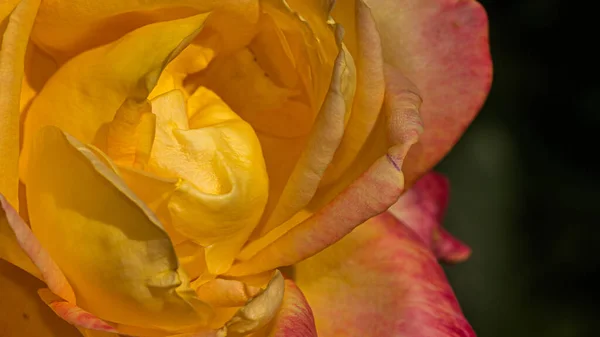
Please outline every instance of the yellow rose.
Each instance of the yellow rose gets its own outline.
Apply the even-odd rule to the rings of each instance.
[[[396,336],[473,336],[434,257],[460,262],[470,251],[438,226],[448,189],[443,179],[426,173],[453,145],[485,100],[491,79],[485,11],[474,0],[328,0],[121,0],[117,1],[13,0],[0,2],[0,257],[39,279],[42,283],[4,262],[0,266],[0,330],[11,336],[168,336]],[[77,327],[78,331],[49,315],[39,305],[45,303],[58,317]]]

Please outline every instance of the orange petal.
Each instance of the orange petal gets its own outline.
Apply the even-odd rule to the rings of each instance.
[[[407,185],[411,185],[421,175],[433,167],[452,147],[480,109],[489,91],[492,77],[492,67],[488,39],[488,21],[484,8],[475,0],[366,0],[372,11],[381,35],[385,61],[400,71],[419,88],[423,99],[421,114],[425,127],[425,131],[416,146],[411,149],[403,169],[406,176]]]
[[[296,281],[303,291],[315,315],[317,330],[320,337],[351,336],[456,337],[470,337],[475,335],[468,322],[463,316],[454,294],[433,254],[413,231],[387,212],[368,221],[339,242],[311,258],[296,265]]]
[[[283,301],[280,310],[274,320],[273,325],[268,337],[317,337],[315,323],[312,311],[303,294],[296,284],[290,280],[285,280],[285,291]]]
[[[2,337],[22,337],[27,336],[38,337],[81,337],[81,334],[73,327],[56,316],[40,298],[36,292],[38,289],[46,287],[43,283],[32,276],[7,262],[0,259],[0,330]]]

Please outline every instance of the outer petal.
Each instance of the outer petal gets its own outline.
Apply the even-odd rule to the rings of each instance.
[[[417,86],[423,99],[421,114],[425,129],[417,145],[413,147],[409,153],[403,170],[406,176],[407,184],[411,185],[415,180],[439,161],[452,147],[480,109],[489,91],[492,75],[492,68],[488,40],[488,23],[485,11],[477,1],[471,0],[365,0],[371,9],[380,32],[382,41],[385,62],[398,69]]]
[[[123,324],[176,331],[192,326],[203,326],[210,318],[211,310],[196,298],[185,275],[179,268],[176,256],[168,236],[156,218],[125,185],[111,168],[100,159],[87,147],[53,127],[42,129],[34,145],[27,194],[32,230],[63,272],[73,287],[79,306],[103,319]]]
[[[317,330],[321,337],[345,336],[462,337],[476,336],[464,317],[441,268],[432,253],[412,230],[397,220],[390,213],[384,213],[360,226],[342,240],[319,254],[296,265],[296,281],[303,290],[315,315]]]
[[[56,316],[44,302],[38,297],[37,290],[45,287],[45,284],[19,269],[0,259],[0,332],[3,337],[41,336],[46,337],[80,337],[81,335],[75,328]]]
[[[29,37],[40,1],[36,0],[22,0],[13,10],[14,1],[9,1],[0,5],[0,79],[0,136],[0,192],[6,195],[10,203],[18,207],[18,167],[19,145],[19,126],[20,98],[21,88],[24,71],[24,59]],[[4,16],[12,11],[9,17]]]
[[[285,280],[285,292],[282,304],[280,310],[275,318],[270,332],[268,337],[317,337],[316,328],[312,311],[303,294],[296,284],[290,280]]]
[[[411,228],[421,239],[424,244],[431,249],[438,258],[442,259],[446,262],[461,262],[467,259],[470,255],[471,251],[469,247],[453,237],[445,230],[441,227],[443,216],[447,206],[449,195],[449,185],[447,179],[440,174],[432,172],[422,178],[389,209],[391,214]]]

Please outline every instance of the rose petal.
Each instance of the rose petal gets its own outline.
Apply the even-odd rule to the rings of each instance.
[[[0,259],[0,330],[3,337],[44,336],[81,337],[81,334],[72,326],[65,322],[54,314],[50,309],[39,297],[37,293],[38,289],[46,287],[42,282],[25,272]]]
[[[434,236],[434,253],[437,257],[445,262],[450,263],[455,263],[462,262],[466,260],[470,257],[471,253],[471,248],[459,240],[455,238],[443,228],[439,230],[438,236]]]
[[[257,35],[249,48],[256,58],[247,57],[239,62],[222,66],[223,71],[216,71],[206,84],[224,99],[240,116],[254,127],[261,143],[269,176],[269,200],[260,224],[254,234],[255,238],[261,236],[281,223],[282,214],[275,215],[280,220],[269,220],[275,208],[288,204],[282,199],[291,197],[292,208],[302,205],[310,195],[320,170],[328,161],[328,153],[334,151],[329,143],[337,143],[335,133],[323,132],[326,126],[336,126],[347,119],[347,114],[340,120],[334,110],[327,116],[317,116],[330,86],[330,78],[336,57],[340,50],[340,45],[336,43],[336,27],[328,17],[328,6],[319,6],[316,1],[311,3],[276,0],[261,1],[261,18]],[[344,72],[342,91],[346,99],[350,99],[354,91],[354,75],[351,55],[346,55],[348,70]],[[314,147],[316,140],[327,140],[327,146]],[[235,78],[230,77],[231,69],[236,67],[241,68],[234,72]],[[223,72],[233,80],[223,81]],[[320,122],[318,126],[313,126],[317,118]],[[295,189],[301,189],[300,194],[293,193]],[[285,188],[289,190],[281,197]],[[278,210],[284,213],[289,210]],[[308,166],[302,170],[302,165]],[[349,111],[348,103],[345,108]]]
[[[417,86],[423,99],[421,114],[425,128],[418,144],[409,151],[404,170],[408,187],[434,165],[448,152],[480,109],[489,91],[492,77],[492,67],[488,39],[488,23],[485,11],[477,1],[469,0],[367,0],[381,34],[385,61],[400,71]]]
[[[302,153],[290,175],[286,184],[267,222],[262,229],[263,234],[268,232],[288,219],[307,205],[314,195],[327,167],[331,162],[345,134],[344,128],[346,119],[350,114],[352,101],[357,83],[356,76],[356,71],[352,57],[342,45],[343,33],[342,27],[338,25],[336,29],[336,41],[339,47],[339,57],[334,67],[329,90],[322,105]]]
[[[149,1],[131,0],[99,1],[89,0],[72,0],[70,1],[44,1],[41,6],[32,35],[38,45],[62,62],[86,50],[115,41],[127,33],[145,25],[162,21],[180,19],[202,13],[215,12],[215,15],[208,23],[212,31],[218,33],[223,47],[229,50],[233,50],[247,44],[252,37],[254,25],[258,17],[258,0],[211,0],[207,1],[187,0],[153,0]]]
[[[255,296],[261,288],[250,286],[241,281],[237,280],[222,279],[218,278],[205,283],[196,289],[196,292],[201,300],[217,307],[241,307],[249,300]]]
[[[285,280],[285,291],[283,301],[280,309],[274,320],[273,325],[269,333],[268,337],[317,337],[315,323],[312,311],[301,291],[293,281],[289,280]]]
[[[238,310],[235,314],[219,331],[225,336],[231,334],[235,336],[242,335],[246,335],[256,331],[267,325],[276,315],[280,307],[284,297],[285,283],[282,275],[277,269],[265,290],[250,300],[245,306]]]
[[[392,214],[415,232],[421,239],[424,244],[432,250],[437,257],[449,262],[460,262],[467,259],[470,254],[470,248],[458,240],[454,238],[445,230],[441,228],[443,216],[447,206],[449,197],[449,184],[446,178],[442,175],[434,172],[431,172],[426,175],[417,181],[415,185],[398,200],[388,211]]]
[[[162,22],[142,27],[126,35],[113,43],[80,54],[64,65],[50,78],[29,109],[25,123],[23,145],[20,161],[21,177],[27,184],[26,168],[32,140],[38,130],[47,125],[54,125],[69,133],[86,144],[95,142],[100,148],[105,149],[108,127],[121,107],[126,108],[129,102],[142,103],[155,85],[162,70],[200,31],[207,16],[203,14],[179,20]]]
[[[56,314],[67,322],[78,327],[95,330],[109,332],[117,332],[116,328],[72,303],[57,298],[55,294],[48,289],[39,289],[38,293],[42,299]]]
[[[79,330],[84,337],[120,337],[123,336],[116,333],[113,333],[109,332],[92,330],[88,329],[80,328]]]
[[[378,160],[367,172],[324,208],[283,235],[248,260],[233,265],[227,274],[233,276],[246,275],[260,272],[282,266],[290,265],[303,260],[319,252],[342,238],[353,230],[357,226],[372,217],[386,210],[391,204],[395,203],[402,191],[403,179],[402,174],[386,156]]]
[[[18,258],[17,262],[25,262],[22,256],[24,252],[34,266],[27,264],[16,264],[31,274],[41,279],[47,284],[51,291],[65,300],[70,302],[75,303],[75,296],[73,290],[62,272],[48,253],[34,235],[29,227],[0,193],[0,227],[3,233],[0,240],[5,239],[12,245],[8,247],[14,249],[21,248],[21,254],[14,250],[6,252],[11,254],[4,254],[0,255],[1,258],[17,256]],[[7,227],[11,232],[3,230]],[[15,259],[8,259],[9,263]]]
[[[12,236],[9,248],[19,249],[22,255],[29,259],[29,264],[18,266],[44,281],[49,288],[39,289],[40,295],[55,313],[66,321],[79,327],[112,332],[117,331],[113,326],[78,307],[75,303],[75,296],[73,290],[62,272],[33,234],[30,229],[4,197],[0,194],[0,210],[2,211],[0,219],[0,229],[6,227],[11,233],[2,233]],[[1,306],[5,308],[15,309],[27,302],[24,311],[28,305],[39,306],[39,301],[32,300],[28,297],[17,297],[21,300],[13,306]],[[15,285],[9,282],[1,287],[4,290],[14,289]],[[27,277],[15,272],[16,278],[22,280],[27,284]],[[51,328],[51,325],[42,325],[38,327],[44,329]],[[11,303],[15,297],[9,299],[0,303]],[[11,252],[9,258],[14,257],[17,252]],[[0,275],[0,283],[9,274],[5,276]],[[30,313],[24,312],[24,317],[28,317]],[[32,293],[41,287],[34,289],[29,289]],[[51,323],[60,327],[61,324]],[[7,258],[4,254],[0,257]],[[20,328],[20,323],[15,325]],[[6,247],[3,247],[3,254]],[[16,262],[23,262],[21,259]],[[74,331],[69,334],[76,334]]]
[[[47,81],[56,71],[58,67],[55,61],[46,53],[38,47],[35,43],[30,40],[27,49],[25,56],[25,69],[20,98],[21,124],[22,124],[26,115],[26,112],[35,96],[40,92]]]
[[[205,248],[207,268],[213,274],[218,274],[228,269],[260,218],[267,199],[268,180],[260,146],[252,127],[238,116],[212,92],[205,88],[199,88],[188,99],[188,109],[194,107],[199,110],[188,111],[186,116],[186,107],[183,95],[179,90],[174,90],[152,99],[152,108],[157,120],[157,130],[147,170],[161,176],[181,178],[169,199],[168,206],[171,217],[171,223],[178,233],[182,234]]]
[[[380,114],[383,102],[385,88],[383,66],[383,58],[380,37],[374,20],[369,9],[362,0],[356,0],[355,7],[350,7],[348,13],[334,13],[334,18],[344,27],[350,31],[345,42],[351,46],[355,46],[352,51],[357,63],[357,87],[350,118],[344,132],[342,141],[321,183],[323,185],[330,184],[340,177],[349,167],[355,159],[370,133],[373,129]],[[344,6],[335,6],[334,8],[345,10]]]
[[[39,270],[21,247],[13,229],[14,224],[9,223],[7,214],[7,208],[9,212],[14,212],[14,214],[18,216],[16,211],[8,203],[4,197],[0,193],[0,259],[3,259],[20,268],[41,280],[44,279],[43,278]],[[24,227],[28,225],[23,223]]]
[[[399,74],[388,78],[386,85],[388,90],[385,109],[386,119],[380,119],[387,127],[387,137],[376,137],[379,144],[392,144],[385,156],[379,157],[369,168],[360,169],[371,160],[361,160],[359,165],[344,175],[344,179],[331,187],[321,191],[309,205],[310,209],[317,210],[315,214],[281,236],[253,256],[242,251],[243,262],[233,266],[228,273],[234,275],[259,272],[281,266],[294,264],[317,253],[339,240],[357,226],[372,217],[384,211],[397,201],[404,188],[404,180],[402,168],[406,154],[413,144],[417,141],[420,130],[419,113],[420,98],[411,89],[410,83]],[[359,172],[365,172],[354,180],[353,175]],[[339,192],[344,186],[349,186],[344,190]],[[250,246],[255,252],[257,247]],[[262,243],[259,248],[265,247]]]
[[[48,127],[41,130],[33,150],[27,194],[32,229],[38,239],[56,262],[74,288],[79,306],[103,319],[127,325],[174,330],[206,324],[211,314],[210,308],[198,300],[179,266],[169,237],[151,211],[127,188],[114,171],[85,146],[72,137],[64,134],[55,127]]]
[[[321,337],[345,336],[468,337],[476,335],[464,317],[440,266],[431,252],[414,232],[386,212],[360,226],[338,243],[311,258],[296,265],[295,271],[296,281],[303,291],[315,315],[317,330]]]
[[[0,193],[3,193],[11,204],[18,208],[18,173],[20,96],[24,70],[24,60],[30,33],[40,4],[40,0],[23,0],[14,7],[14,2],[10,1],[1,5],[0,10],[0,79],[0,136]],[[6,28],[4,28],[4,22],[6,22]]]

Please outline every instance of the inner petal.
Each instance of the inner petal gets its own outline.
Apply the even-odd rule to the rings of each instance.
[[[124,111],[134,115],[139,109],[120,109],[109,128],[122,131],[133,130],[127,138],[127,132],[109,133],[107,148],[123,149],[126,153],[150,153],[145,163],[135,155],[134,167],[140,168],[172,185],[164,188],[169,194],[155,210],[166,222],[165,227],[176,245],[178,256],[185,268],[193,278],[200,277],[205,271],[213,275],[225,272],[230,266],[260,219],[267,199],[268,180],[260,144],[252,128],[238,116],[215,93],[201,86],[187,98],[178,88],[159,95],[150,101],[151,115],[155,117],[155,133],[138,133],[139,125],[120,127],[122,120],[137,121],[141,119],[120,117]],[[128,184],[139,186],[138,180],[149,179],[139,173],[137,178],[130,179]],[[153,138],[151,149],[135,147],[148,144],[146,139],[150,134]],[[133,144],[133,150],[129,150],[123,143]],[[116,161],[121,157],[110,156]],[[169,216],[164,216],[165,209]]]
[[[293,76],[287,76],[283,75],[275,69],[264,68],[259,64],[257,55],[249,48],[245,48],[233,54],[215,59],[205,70],[190,77],[187,81],[186,89],[193,90],[198,86],[204,86],[214,91],[241,117],[252,125],[257,131],[285,138],[292,138],[307,134],[310,130],[314,119],[314,114],[308,103],[304,89],[300,87],[299,82],[294,83]],[[296,84],[292,87],[285,87],[284,82]],[[276,76],[271,74],[279,74],[280,80],[275,80]],[[265,63],[272,64],[266,59]]]

